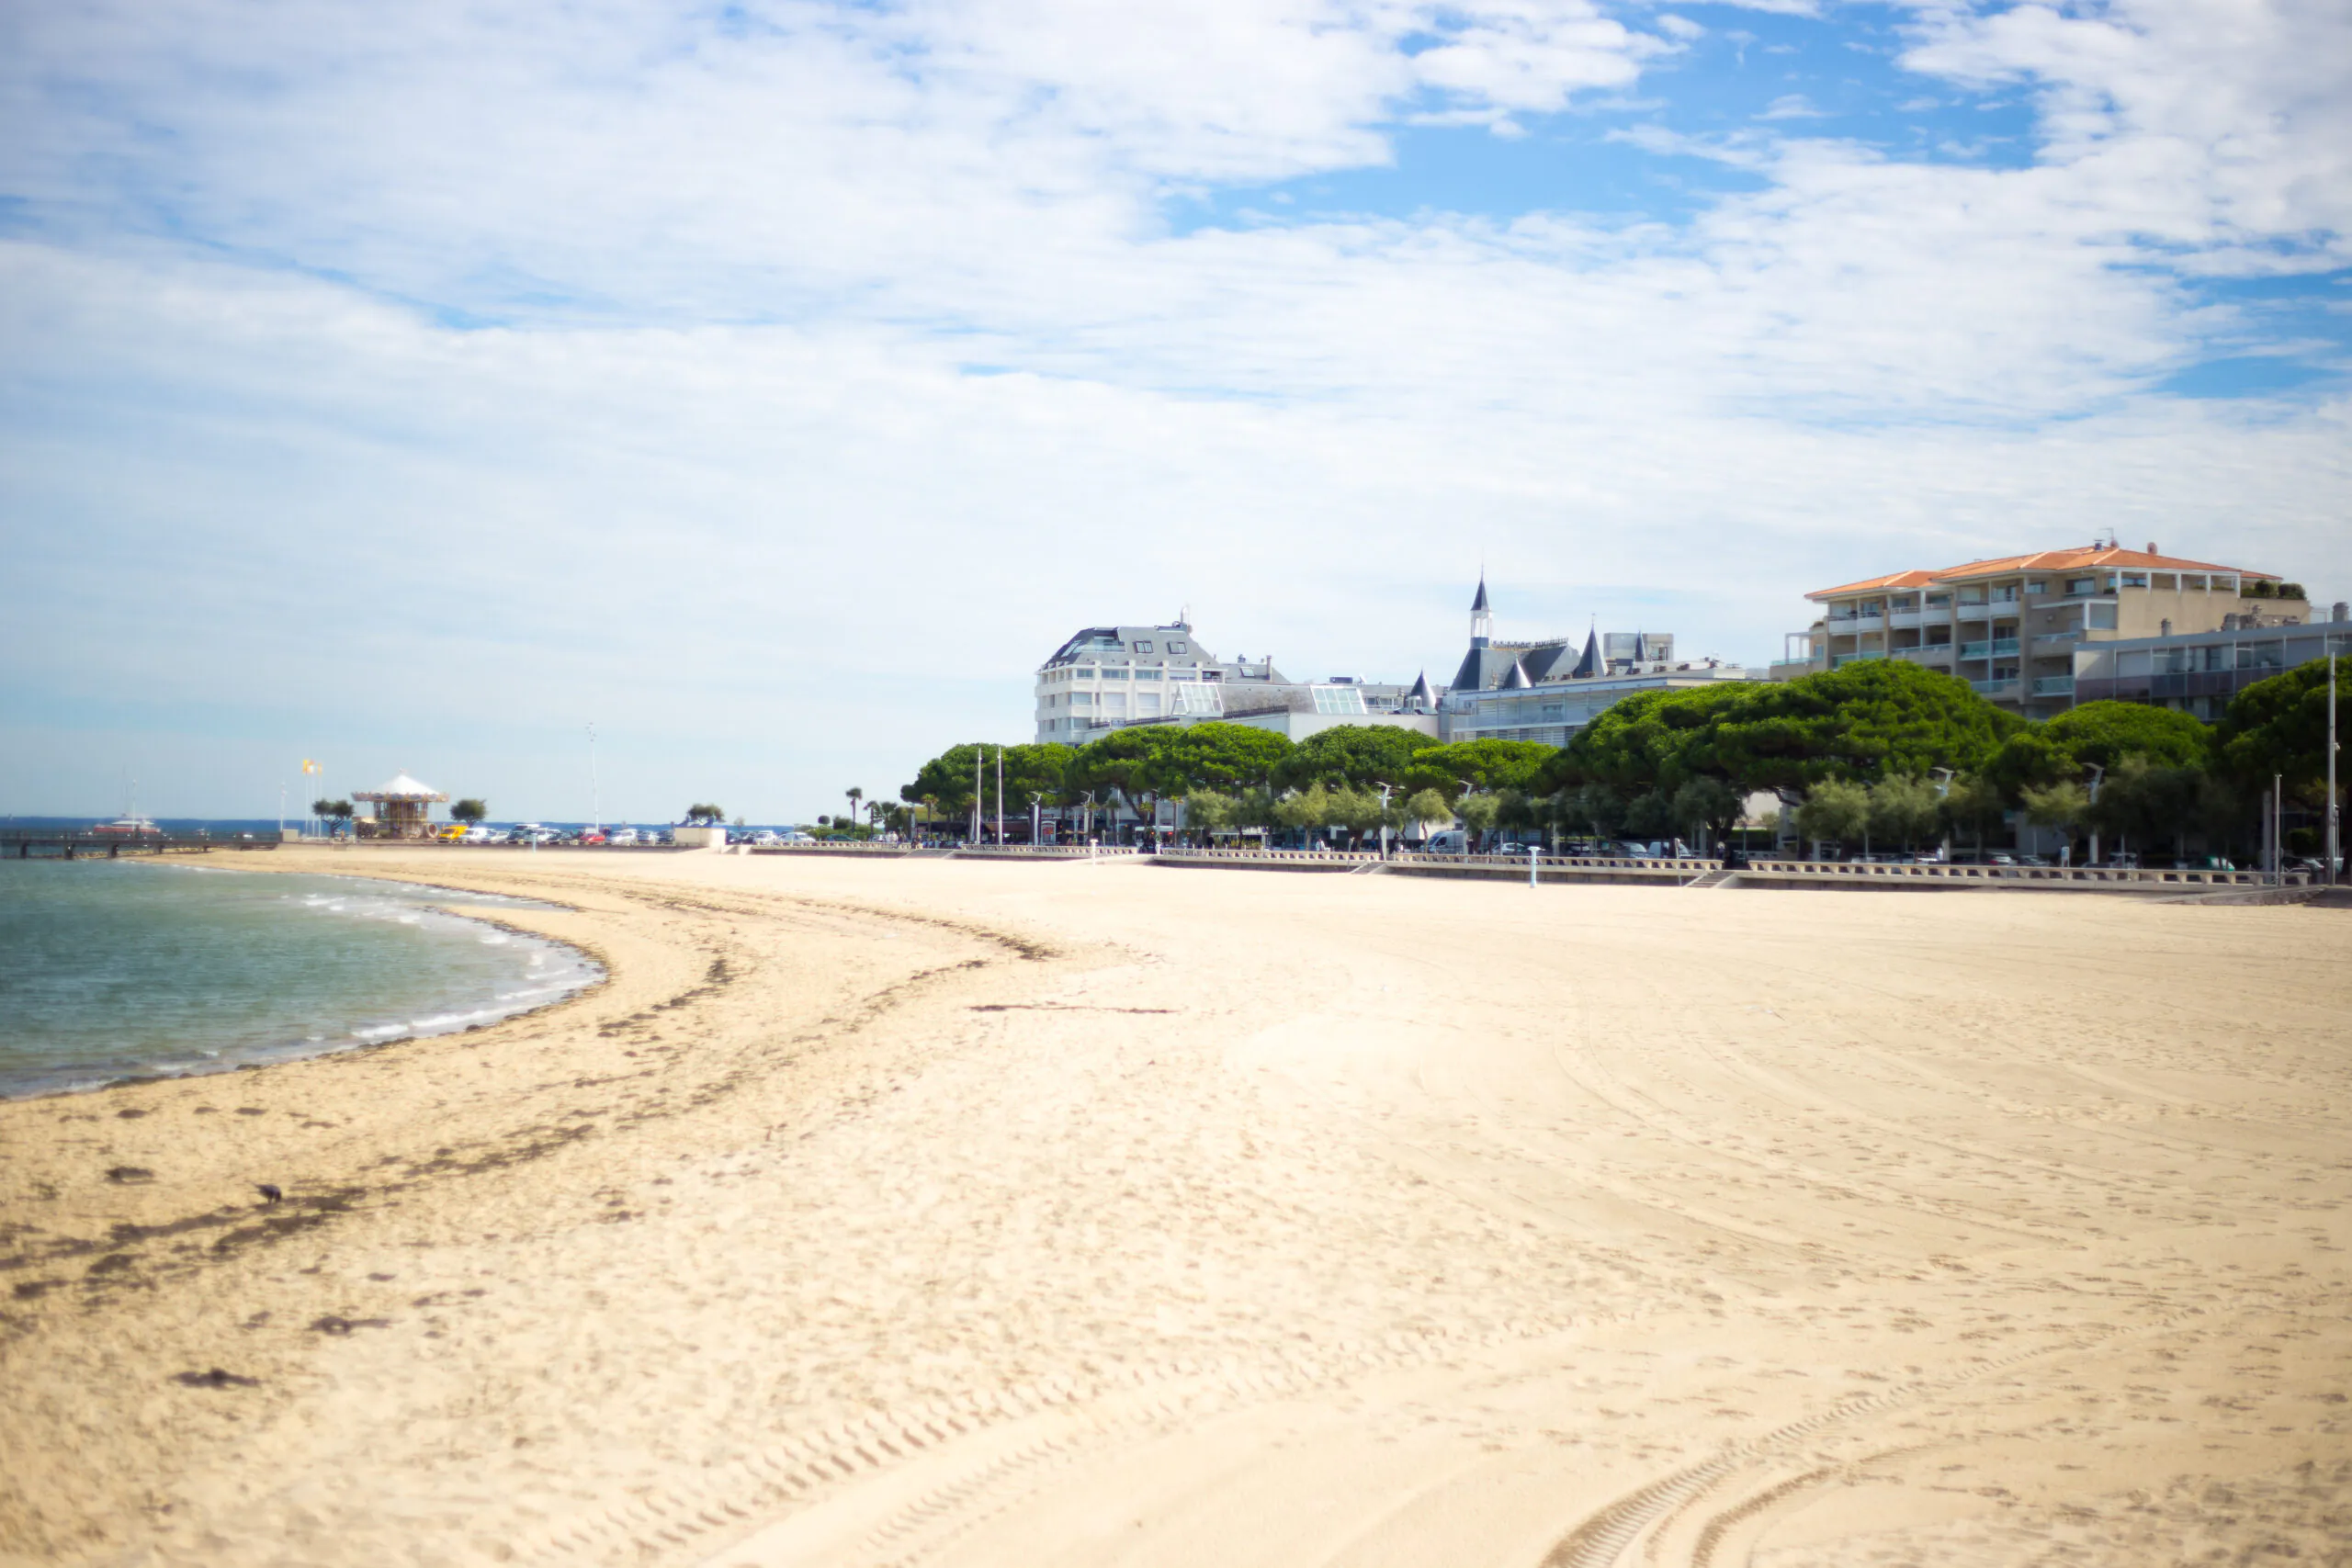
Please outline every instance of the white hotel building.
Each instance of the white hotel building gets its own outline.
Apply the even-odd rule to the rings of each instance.
[[[1295,740],[1338,724],[1396,724],[1436,734],[1434,704],[1425,682],[1409,688],[1337,676],[1321,682],[1295,682],[1274,667],[1271,659],[1222,660],[1200,645],[1186,621],[1087,627],[1067,640],[1038,670],[1035,687],[1036,741],[1080,745],[1130,724],[1222,720],[1273,729]]]

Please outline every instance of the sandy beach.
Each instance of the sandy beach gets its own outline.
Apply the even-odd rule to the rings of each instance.
[[[2352,912],[2026,895],[1576,889],[1104,865],[373,850],[273,854],[275,870],[363,872],[551,901],[499,918],[594,952],[612,979],[564,1006],[482,1031],[250,1071],[0,1105],[0,1562],[116,1564],[1241,1565],[1962,1564],[2352,1562]]]

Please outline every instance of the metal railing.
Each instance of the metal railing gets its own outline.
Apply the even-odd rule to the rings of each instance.
[[[2033,695],[2040,696],[2072,695],[2075,688],[2075,679],[2072,675],[2036,677],[2032,682],[2031,690]]]
[[[2307,886],[2312,880],[2309,873],[2285,873],[2278,883],[2264,872],[2144,868],[2023,866],[1931,863],[1812,862],[1751,859],[1747,869],[1753,874],[1834,880],[1842,879],[1882,881],[1914,880],[2043,886]]]

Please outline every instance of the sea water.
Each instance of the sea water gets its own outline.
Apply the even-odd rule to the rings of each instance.
[[[124,1077],[206,1072],[464,1029],[548,1004],[601,977],[597,964],[574,949],[440,911],[435,903],[531,908],[526,901],[351,877],[241,873],[166,861],[0,861],[0,1098],[92,1088]]]

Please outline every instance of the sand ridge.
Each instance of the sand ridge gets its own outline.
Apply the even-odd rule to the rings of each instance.
[[[1520,888],[1081,865],[368,852],[334,863],[567,904],[500,917],[597,950],[615,979],[594,996],[490,1031],[245,1074],[0,1108],[0,1202],[29,1293],[7,1303],[0,1449],[37,1457],[0,1491],[0,1546],[23,1561],[1124,1563],[2138,1562],[2194,1550],[2342,1551],[2352,1515],[2345,1285],[2346,919],[2336,911],[1846,894]],[[241,1183],[292,1173],[284,1212],[256,1211]],[[253,1386],[173,1382],[217,1365]]]

